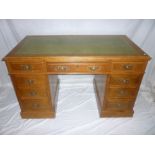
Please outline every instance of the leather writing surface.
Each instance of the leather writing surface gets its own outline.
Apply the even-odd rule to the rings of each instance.
[[[75,36],[73,35],[67,36],[63,35],[65,36],[29,36],[24,39],[21,43],[20,49],[19,47],[14,54],[17,55],[26,55],[24,56],[31,55],[40,55],[61,56],[90,56],[88,55],[97,56],[107,56],[115,55],[113,56],[129,55],[134,56],[138,55],[142,55],[142,53],[138,52],[135,48],[128,43],[124,36],[92,36],[94,35],[88,36],[90,35],[84,36]]]

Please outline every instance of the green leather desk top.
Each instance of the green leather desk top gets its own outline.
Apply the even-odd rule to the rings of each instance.
[[[145,53],[132,42],[125,36],[121,35],[106,35],[108,36],[100,35],[67,35],[61,36],[57,35],[59,36],[28,36],[21,41],[17,46],[17,47],[13,49],[10,55],[13,56],[65,56],[136,56],[145,55]]]

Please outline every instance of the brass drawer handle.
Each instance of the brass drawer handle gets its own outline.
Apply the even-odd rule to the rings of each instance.
[[[124,104],[118,103],[117,105],[117,109],[118,108],[124,109],[128,107],[128,104]]]
[[[132,70],[133,69],[133,65],[129,64],[126,64],[122,67],[126,70]]]
[[[124,84],[129,84],[129,79],[120,79],[119,81]]]
[[[31,96],[36,96],[37,94],[37,92],[33,91],[32,91],[28,94]]]
[[[128,92],[124,90],[119,90],[118,93],[120,96],[124,96],[128,95]]]
[[[34,83],[34,80],[30,79],[29,79],[25,81],[27,82],[26,83],[30,85]]]
[[[90,69],[88,70],[95,71],[100,67],[96,66],[89,66],[88,68]]]
[[[118,108],[122,107],[123,106],[119,103],[117,104],[116,104]]]
[[[32,105],[32,109],[33,107],[35,109],[40,107],[41,106],[37,103],[33,103]]]
[[[32,69],[31,65],[25,64],[23,65],[21,65],[21,69],[25,71],[32,70]]]
[[[65,71],[69,70],[69,67],[67,66],[56,66],[56,71]]]
[[[121,104],[123,103],[118,103],[114,104],[110,104],[109,107],[112,108],[116,109],[117,110],[122,110],[127,108],[128,106],[128,104],[123,104],[125,103]]]

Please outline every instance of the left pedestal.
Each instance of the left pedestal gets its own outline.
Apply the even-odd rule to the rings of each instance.
[[[58,79],[56,75],[51,75],[49,81],[48,75],[43,72],[43,73],[39,72],[39,70],[42,71],[42,65],[40,66],[36,63],[31,64],[25,63],[16,63],[12,62],[7,64],[10,75],[16,94],[21,110],[21,117],[30,119],[31,118],[54,118],[55,116],[57,95],[58,87],[58,83],[59,85]]]

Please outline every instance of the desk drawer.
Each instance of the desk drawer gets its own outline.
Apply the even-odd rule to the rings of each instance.
[[[108,91],[108,98],[135,98],[137,94],[137,89],[135,88],[109,88]]]
[[[128,110],[132,109],[133,105],[129,103],[123,103],[119,102],[121,103],[107,103],[106,105],[106,109],[111,110],[121,111]]]
[[[48,100],[44,99],[25,99],[21,100],[21,105],[20,103],[22,111],[33,111],[46,110],[50,110],[52,106],[49,102]]]
[[[143,75],[136,75],[132,74],[122,75],[118,74],[120,75],[111,75],[110,78],[110,87],[116,87],[114,86],[118,87],[122,87],[120,86],[127,87],[137,87],[140,83]]]
[[[111,70],[111,64],[109,63],[47,63],[47,71],[54,74],[55,73],[59,74],[63,73],[61,74],[73,73],[77,73],[81,74],[85,73],[92,74],[98,74],[109,73]]]
[[[12,73],[30,73],[39,72],[43,72],[44,70],[44,66],[42,62],[34,62],[36,63],[28,62],[8,62],[7,64],[9,72]]]
[[[34,76],[36,75],[19,74],[14,74],[12,75],[11,76],[12,80],[13,80],[15,85],[16,85],[17,88],[32,88],[36,87],[34,88],[41,87],[45,87],[47,84],[47,77],[44,75],[40,75]]]
[[[125,62],[119,63],[121,62],[114,62],[116,63],[112,63],[112,71],[115,72],[130,73],[130,72],[137,73],[143,73],[145,71],[146,63],[144,62]]]
[[[135,102],[135,98],[126,98],[128,99],[124,98],[106,98],[105,102],[108,103],[113,103],[111,104],[120,103],[129,104],[133,104]]]
[[[29,88],[31,89],[27,88],[29,89],[17,89],[17,93],[19,94],[20,98],[33,98],[31,99],[36,98],[40,98],[47,97],[47,92],[45,88],[38,88],[34,89],[36,88],[33,89]]]

